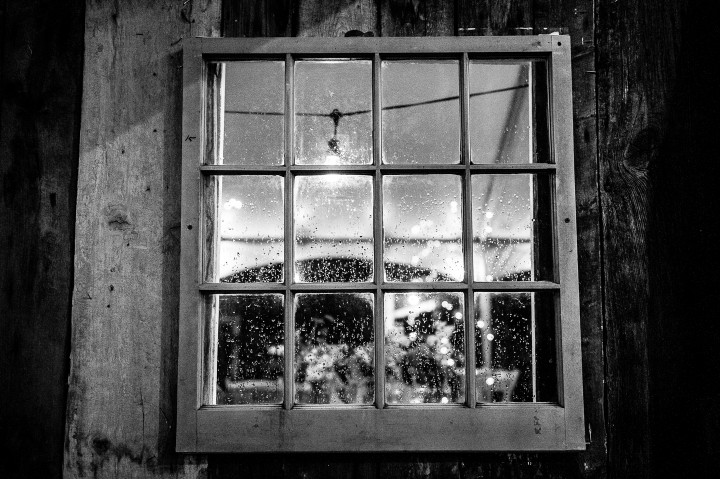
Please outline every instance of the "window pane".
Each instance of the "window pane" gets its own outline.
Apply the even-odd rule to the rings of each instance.
[[[383,178],[383,216],[384,228],[385,272],[387,281],[462,281],[464,277],[462,238],[462,200],[461,177],[457,175],[390,175]]]
[[[300,294],[296,296],[295,313],[296,339],[295,362],[295,399],[298,404],[371,404],[374,400],[374,367],[373,294]]]
[[[552,279],[552,244],[549,181],[549,177],[526,174],[473,175],[472,180],[473,197],[473,227],[474,281],[527,281]]]
[[[526,62],[515,64],[472,61],[470,65],[470,115],[469,136],[473,163],[527,163],[533,161],[532,148],[530,93],[530,63]]]
[[[555,356],[553,298],[551,293],[475,293],[476,376],[477,402],[508,402],[557,401],[557,390]]]
[[[382,87],[383,159],[384,163],[403,164],[426,164],[431,163],[456,164],[460,163],[460,113],[459,90],[459,63],[455,61],[382,61]]]
[[[389,404],[439,403],[462,403],[465,398],[464,302],[462,293],[387,293],[384,300],[385,322],[386,397]]]
[[[296,164],[372,164],[372,65],[370,61],[329,61],[298,61],[295,65],[295,80]]]
[[[217,363],[217,405],[236,404],[282,404],[283,394],[284,350],[284,297],[278,294],[237,294],[235,295],[212,295],[219,301]]]
[[[327,174],[314,176],[298,176],[295,180],[294,220],[295,224],[295,277],[297,282],[354,282],[371,281],[373,277],[373,209],[372,205],[373,191],[372,186],[373,176]]]
[[[228,164],[267,165],[279,165],[283,163],[284,136],[284,61],[238,61],[225,63],[224,128],[223,163]]]
[[[283,180],[281,176],[260,175],[222,176],[214,177],[219,190],[220,201],[217,206],[219,245],[218,244],[217,272],[220,282],[281,282],[283,278],[284,248]],[[212,277],[208,281],[216,281]]]

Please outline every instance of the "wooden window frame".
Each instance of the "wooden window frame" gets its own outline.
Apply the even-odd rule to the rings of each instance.
[[[477,451],[512,451],[581,450],[585,448],[575,211],[570,38],[560,35],[509,37],[379,38],[195,38],[184,41],[183,83],[182,216],[181,249],[177,452],[213,453],[242,452]],[[418,283],[383,283],[378,252],[382,242],[375,240],[375,281],[344,286],[333,283],[293,284],[286,268],[285,283],[205,283],[202,270],[203,247],[202,195],[204,178],[209,175],[270,172],[285,173],[287,190],[293,152],[292,105],[286,105],[286,128],[285,165],[276,167],[207,164],[208,127],[207,68],[209,61],[263,58],[326,57],[372,57],[374,76],[379,74],[380,57],[407,54],[457,57],[466,76],[470,57],[541,59],[547,61],[550,162],[521,164],[469,164],[467,82],[461,83],[462,161],[460,165],[433,166],[423,172],[461,173],[468,191],[471,170],[498,173],[549,173],[554,180],[554,237],[556,281],[507,282],[423,283],[422,292],[459,291],[467,293],[465,317],[471,318],[473,292],[552,291],[555,295],[558,403],[475,403],[475,375],[468,374],[465,405],[434,405],[390,406],[383,404],[384,374],[376,374],[376,404],[368,406],[293,406],[293,388],[286,386],[283,406],[246,405],[208,406],[204,398],[205,359],[204,296],[214,293],[285,292],[285,343],[293,337],[292,296],[295,292],[371,291],[375,293],[375,331],[383,331],[382,292],[416,290]],[[380,167],[380,134],[374,134],[374,164],[365,166],[292,166],[292,170],[371,172]],[[466,334],[467,363],[474,357],[474,334]],[[404,166],[382,165],[387,170],[407,171],[424,169],[421,165]],[[376,338],[376,364],[382,364],[383,338]],[[464,194],[465,222],[470,221],[471,194]],[[292,349],[286,344],[285,368],[292,371]],[[292,246],[286,244],[285,263],[292,266]],[[379,174],[375,173],[375,201],[381,193]],[[472,256],[472,238],[465,237],[466,256]],[[379,112],[380,98],[374,87],[373,110]],[[466,260],[466,278],[472,278],[472,259]],[[292,73],[286,74],[286,91],[292,91]],[[379,115],[374,115],[374,131],[380,131]]]

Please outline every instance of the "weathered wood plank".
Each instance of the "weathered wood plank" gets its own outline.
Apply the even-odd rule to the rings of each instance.
[[[708,18],[716,18],[716,11],[699,8],[690,2],[661,2],[650,8],[642,1],[620,3],[602,2],[598,11],[598,72],[599,136],[606,273],[607,363],[609,475],[613,477],[711,477],[717,471],[719,414],[715,405],[720,397],[717,384],[718,361],[715,280],[718,257],[716,225],[718,214],[717,175],[718,92],[716,75],[706,68],[708,46],[714,44],[714,30],[707,27]]]
[[[176,393],[180,196],[180,155],[182,39],[188,36],[218,34],[221,20],[218,1],[173,2],[168,0],[149,4],[143,1],[87,3],[85,53],[77,206],[76,277],[73,300],[71,369],[67,417],[67,439],[64,472],[69,477],[198,477],[205,469],[202,458],[174,454]]]
[[[364,33],[369,32],[376,35],[376,26],[377,6],[374,0],[302,0],[298,2],[293,36],[304,37],[341,37],[351,30],[356,30]]]
[[[451,36],[455,34],[455,2],[450,2],[439,0],[388,0],[381,3],[380,10],[380,36]]]
[[[0,8],[0,250],[0,386],[3,398],[0,413],[0,478],[55,477],[61,477],[69,347],[70,298],[72,290],[77,156],[80,110],[78,101],[82,83],[83,1],[61,3],[41,0],[21,1],[8,0]]]
[[[537,33],[567,30],[572,40],[573,100],[574,121],[576,193],[578,229],[578,254],[580,285],[584,398],[585,408],[587,451],[576,456],[578,467],[584,477],[605,477],[607,455],[605,424],[605,410],[602,294],[600,286],[602,282],[600,204],[598,197],[597,124],[595,85],[594,2],[590,0],[579,0],[572,2],[561,2],[549,0],[535,0],[534,5],[534,28]]]
[[[292,15],[291,0],[226,0],[222,2],[222,36],[235,37],[290,36],[292,29],[291,19]]]
[[[649,287],[648,266],[648,225],[652,204],[652,185],[649,180],[648,169],[657,159],[658,145],[665,131],[668,95],[674,81],[672,24],[665,5],[647,10],[642,2],[632,1],[620,3],[600,2],[598,10],[597,49],[598,149],[604,255],[604,304],[606,319],[606,386],[608,453],[608,473],[610,477],[650,477],[650,440],[648,364]]]
[[[535,2],[531,0],[457,0],[458,8],[458,17],[457,31],[459,35],[513,35],[532,34],[534,23],[533,15]]]

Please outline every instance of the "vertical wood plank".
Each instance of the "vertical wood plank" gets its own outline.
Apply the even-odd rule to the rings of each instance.
[[[453,2],[438,0],[387,0],[380,3],[380,22],[381,36],[451,36],[455,34],[455,6]]]
[[[205,469],[204,459],[174,453],[177,367],[179,239],[180,223],[180,155],[181,139],[182,85],[182,38],[190,36],[219,34],[220,5],[216,0],[167,1],[89,2],[86,9],[85,53],[76,226],[75,285],[72,320],[72,352],[67,417],[67,438],[64,473],[67,477],[198,477]]]
[[[508,35],[533,34],[533,7],[535,2],[531,0],[457,0],[458,6],[458,21],[457,30],[459,35]]]
[[[70,301],[73,279],[73,257],[78,140],[82,76],[84,1],[73,1],[62,3],[43,0],[6,0],[0,8],[0,386],[3,401],[0,410],[0,477],[9,479],[30,477],[61,478],[69,348]]]
[[[597,121],[595,83],[594,1],[590,0],[577,0],[573,2],[559,2],[551,0],[535,0],[534,5],[534,25],[536,33],[567,30],[571,37],[573,86],[573,113],[575,146],[574,151],[575,163],[579,274],[584,396],[587,448],[586,452],[577,456],[577,466],[585,477],[605,477],[607,461],[604,360],[602,301],[602,282],[601,229],[597,149]]]
[[[348,31],[355,30],[363,32],[371,32],[377,36],[376,25],[377,8],[375,0],[298,0],[297,15],[293,36],[304,37],[343,37]]]
[[[287,36],[291,34],[292,27],[291,22],[292,0],[222,0],[222,35],[230,37]]]
[[[717,217],[717,162],[706,157],[716,157],[718,96],[715,77],[704,70],[705,48],[714,41],[705,25],[711,13],[684,2],[662,2],[650,10],[643,1],[622,3],[602,2],[598,5],[597,39],[598,49],[598,124],[605,274],[608,440],[608,474],[614,477],[711,476],[717,467],[718,435],[706,433],[720,422],[714,407],[706,407],[720,397],[715,381],[709,380],[718,369],[716,340],[717,320],[708,318],[716,308],[716,294],[711,303],[703,298],[707,279],[716,276],[710,264],[718,257],[716,244],[710,248],[707,218]],[[687,407],[678,407],[693,396]]]

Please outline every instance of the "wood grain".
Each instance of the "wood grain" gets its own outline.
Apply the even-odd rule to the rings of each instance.
[[[585,477],[604,477],[606,473],[606,446],[604,358],[601,276],[602,270],[600,208],[598,197],[597,130],[595,87],[594,1],[558,2],[548,0],[535,0],[534,6],[535,33],[568,30],[572,42],[574,133],[575,145],[575,183],[577,210],[578,252],[583,361],[583,376],[587,451],[576,456],[578,471]]]
[[[451,36],[455,34],[455,2],[448,2],[440,0],[388,0],[380,3],[380,26],[381,36],[389,37],[396,36]]]
[[[0,478],[35,477],[57,478],[61,476],[69,348],[70,299],[72,290],[76,175],[82,75],[83,1],[64,2],[34,0],[3,2],[0,14],[0,383],[3,398],[0,410]]]
[[[202,458],[174,454],[177,366],[178,273],[179,266],[182,39],[190,35],[218,35],[220,20],[219,2],[212,1],[177,2],[168,0],[151,4],[141,1],[88,3],[86,14],[85,55],[77,205],[76,278],[73,298],[71,367],[67,416],[67,439],[64,472],[67,477],[196,477],[206,469]]]
[[[226,0],[222,2],[222,35],[229,37],[240,37],[289,36],[292,31],[291,19],[293,18],[291,5],[295,3],[290,0]]]

